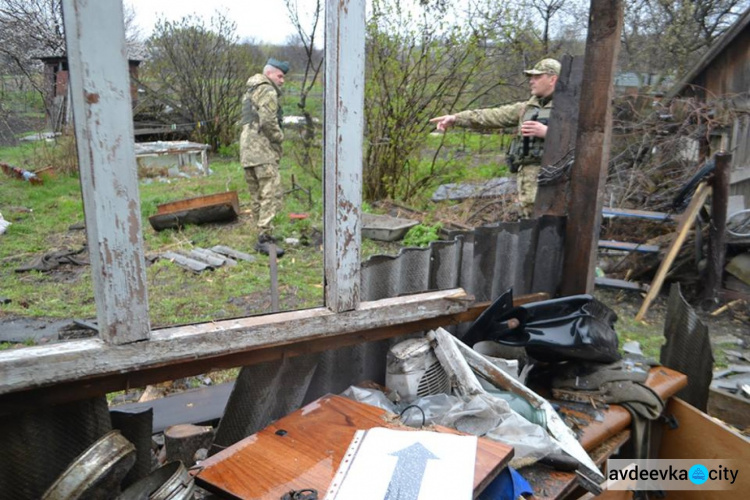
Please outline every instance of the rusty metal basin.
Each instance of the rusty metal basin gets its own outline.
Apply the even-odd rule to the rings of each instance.
[[[112,492],[120,492],[120,483],[134,463],[136,458],[134,445],[121,435],[120,431],[113,430],[103,436],[76,458],[48,489],[42,496],[42,500],[83,500],[112,497]]]

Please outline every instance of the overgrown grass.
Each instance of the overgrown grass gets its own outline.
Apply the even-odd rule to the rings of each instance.
[[[224,245],[258,257],[254,262],[241,262],[235,267],[224,267],[198,273],[186,270],[165,259],[160,259],[147,266],[150,318],[153,327],[208,321],[270,312],[270,279],[268,258],[253,251],[258,236],[250,220],[249,194],[244,179],[244,172],[238,162],[214,159],[211,164],[212,175],[152,181],[142,179],[140,185],[141,209],[144,245],[147,256],[153,257],[167,250],[189,250],[196,247],[210,248],[215,245]],[[0,309],[0,314],[62,318],[93,318],[96,312],[90,267],[65,265],[52,272],[14,272],[20,267],[43,255],[57,250],[82,248],[85,243],[85,231],[68,229],[71,225],[85,221],[79,179],[73,175],[44,175],[44,185],[33,185],[3,175],[0,193],[0,212],[12,224],[0,239],[0,278],[3,282],[2,295],[12,300]],[[189,225],[180,230],[155,231],[147,220],[161,203],[219,192],[237,190],[242,214],[236,222],[225,224]],[[315,307],[323,304],[323,256],[319,248],[301,247],[286,247],[287,253],[278,263],[280,305],[283,310]],[[277,218],[277,234],[286,237],[300,237],[322,229],[322,211],[321,186],[285,158],[281,167],[283,189],[291,190],[291,175],[308,190],[313,203],[308,205],[308,195],[298,191],[286,194],[284,208]],[[25,144],[21,147],[0,149],[0,161],[16,164],[31,163],[36,148]],[[308,219],[294,221],[288,217],[291,212],[307,212]]]

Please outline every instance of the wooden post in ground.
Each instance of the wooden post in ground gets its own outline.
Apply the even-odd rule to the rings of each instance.
[[[544,153],[542,159],[543,170],[550,170],[560,168],[574,156],[578,122],[579,106],[583,72],[583,57],[564,56],[561,60],[562,68],[554,93],[554,105],[550,116],[548,132],[545,138]],[[566,215],[569,192],[569,179],[564,177],[549,184],[539,184],[534,207],[534,217],[538,218],[544,215],[562,216]]]
[[[725,258],[726,228],[732,155],[721,152],[715,155],[715,169],[712,182],[712,205],[708,247],[707,263],[705,287],[703,293],[703,299],[712,303],[717,300],[719,290],[722,286],[722,281]]]
[[[607,172],[611,135],[613,80],[623,22],[623,0],[592,0],[590,4],[588,33],[585,54],[574,163],[571,172],[570,187],[571,191],[566,228],[565,251],[561,290],[562,296],[593,292],[601,216],[602,198]]]

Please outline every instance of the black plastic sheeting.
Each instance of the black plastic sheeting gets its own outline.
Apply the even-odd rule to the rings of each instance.
[[[620,359],[618,348],[618,338],[613,326],[618,317],[611,309],[591,296],[585,294],[540,301],[514,308],[512,291],[508,290],[492,303],[471,326],[463,337],[463,341],[469,346],[474,346],[475,342],[491,340],[510,347],[524,347],[528,355],[535,360],[548,362],[571,361],[590,361],[602,363],[611,363]]]
[[[365,302],[407,294],[462,287],[479,301],[493,300],[512,286],[516,295],[537,292],[547,292],[553,295],[559,286],[562,273],[564,218],[546,216],[539,219],[497,224],[465,233],[450,241],[434,242],[425,248],[403,248],[397,256],[376,255],[362,264],[361,297]],[[326,352],[244,367],[240,373],[218,429],[213,453],[265,427],[272,421],[328,393],[339,393],[351,385],[367,380],[384,383],[387,352],[390,346],[407,337],[366,343]],[[460,336],[469,326],[460,324],[455,333]]]
[[[703,323],[692,308],[681,295],[679,283],[671,285],[667,308],[664,334],[666,338],[666,342],[662,347],[660,355],[660,363],[667,367],[687,375],[688,379],[688,385],[675,395],[704,412],[707,410],[710,384],[712,380],[714,360],[707,326]]]

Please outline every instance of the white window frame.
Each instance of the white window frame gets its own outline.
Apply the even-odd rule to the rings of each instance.
[[[324,197],[325,307],[263,316],[220,321],[151,331],[148,313],[148,299],[137,174],[135,163],[131,101],[121,0],[63,0],[72,103],[79,158],[81,183],[99,330],[98,338],[0,352],[0,413],[56,403],[203,372],[209,369],[240,365],[397,335],[458,321],[467,306],[462,288],[370,302],[360,302],[360,270],[362,155],[364,116],[365,0],[326,0],[326,62],[324,156]]]

